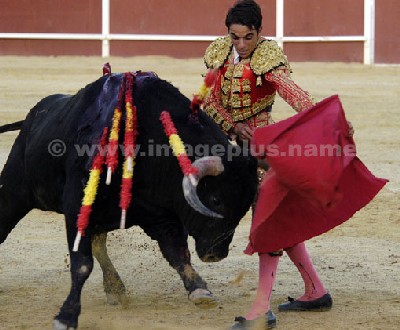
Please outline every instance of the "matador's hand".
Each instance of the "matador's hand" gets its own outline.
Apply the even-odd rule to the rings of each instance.
[[[243,141],[247,140],[251,140],[253,136],[253,129],[248,126],[248,125],[241,123],[237,123],[234,127],[233,132],[237,135],[239,139]]]

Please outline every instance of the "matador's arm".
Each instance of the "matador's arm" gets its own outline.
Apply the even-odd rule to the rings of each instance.
[[[221,102],[221,90],[217,87],[221,85],[220,84],[221,75],[217,74],[208,95],[205,97],[203,107],[204,111],[221,127],[221,129],[227,133],[231,131],[234,128],[235,124],[231,116],[223,106]]]
[[[299,112],[307,109],[313,106],[314,103],[309,93],[300,88],[290,77],[289,71],[287,67],[280,67],[265,73],[265,79],[273,84],[275,88],[278,93],[295,111]]]
[[[294,83],[290,76],[289,70],[285,67],[280,67],[265,74],[265,78],[269,81],[274,84],[275,88],[280,96],[290,105],[298,112],[305,110],[312,107],[315,103],[311,97],[309,93],[300,88],[298,85]],[[347,121],[349,127],[348,136],[352,137],[354,133],[354,129],[352,123],[349,121]]]

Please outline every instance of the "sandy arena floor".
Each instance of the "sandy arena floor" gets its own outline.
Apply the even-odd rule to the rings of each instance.
[[[355,137],[359,156],[376,176],[391,180],[375,199],[346,223],[330,232],[309,241],[308,246],[318,271],[335,299],[332,311],[321,313],[277,313],[279,329],[399,329],[400,319],[400,171],[400,133],[400,66],[366,66],[359,64],[325,63],[292,63],[294,80],[318,100],[339,93],[348,118],[356,129]],[[220,300],[219,308],[201,311],[191,304],[177,274],[168,265],[161,255],[156,244],[136,228],[125,231],[115,231],[109,235],[109,248],[110,254],[126,285],[132,301],[127,308],[106,305],[98,263],[83,290],[80,330],[110,329],[225,329],[233,322],[234,316],[244,314],[253,300],[257,283],[257,256],[250,257],[242,253],[247,243],[250,221],[248,216],[243,219],[236,232],[229,257],[216,264],[203,264],[193,252],[193,264]],[[63,219],[60,215],[33,210],[16,228],[0,247],[0,329],[50,329],[53,318],[69,291],[69,266]],[[23,119],[28,111],[43,97],[53,93],[72,93],[101,76],[104,59],[97,57],[12,57],[0,57],[0,125]],[[199,88],[204,70],[202,59],[179,60],[166,57],[109,58],[113,72],[150,70],[177,86],[188,98]],[[300,275],[285,255],[281,261],[272,300],[273,310],[290,295],[295,297],[301,294],[303,289]],[[0,170],[4,164],[17,133],[11,132],[0,135]],[[279,120],[294,113],[280,98],[274,107],[274,119]]]

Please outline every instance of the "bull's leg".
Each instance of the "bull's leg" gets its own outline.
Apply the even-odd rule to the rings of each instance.
[[[33,200],[30,194],[30,190],[27,186],[25,174],[24,157],[25,145],[20,134],[17,138],[13,146],[7,161],[0,175],[0,244],[6,239],[8,235],[22,218],[33,208]]]
[[[9,185],[2,183],[0,179],[0,244],[4,242],[8,235],[22,218],[29,212],[32,208],[26,200],[21,198],[19,195],[16,195],[10,190]],[[13,191],[21,192],[23,189],[19,190],[17,187],[13,187]]]
[[[70,254],[70,259],[71,287],[70,292],[63,304],[58,314],[55,318],[53,325],[55,330],[69,330],[76,329],[78,325],[78,320],[81,310],[81,294],[83,286],[85,282],[91,274],[93,267],[93,260],[91,244],[91,237],[87,234],[81,238],[81,239],[77,253],[72,251],[77,230],[76,226],[77,212],[72,212],[68,215],[66,215],[68,246]]]
[[[170,232],[166,235],[159,236],[156,238],[163,255],[169,263],[179,274],[184,284],[184,286],[189,293],[189,299],[197,306],[201,308],[212,308],[218,306],[218,301],[208,289],[207,284],[196,271],[191,264],[191,257],[187,242],[187,235],[182,228],[181,232],[178,230],[175,232]]]
[[[107,302],[112,305],[116,305],[119,301],[123,305],[128,304],[128,298],[126,295],[126,290],[124,284],[115,268],[110,259],[107,252],[106,242],[107,238],[107,233],[101,233],[93,236],[92,241],[92,248],[93,254],[96,259],[99,263],[103,273],[103,285],[105,293],[107,298]]]

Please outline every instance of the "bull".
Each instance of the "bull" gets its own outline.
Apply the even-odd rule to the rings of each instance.
[[[140,151],[135,153],[135,163],[130,205],[125,214],[125,227],[140,226],[148,236],[157,241],[162,254],[179,275],[191,299],[200,306],[212,306],[217,302],[206,283],[191,265],[191,257],[187,242],[188,234],[194,238],[196,253],[203,262],[215,262],[227,257],[235,229],[253,201],[257,190],[257,160],[231,145],[226,137],[209,117],[201,112],[195,113],[190,105],[190,101],[171,84],[152,73],[135,72],[131,94],[137,114],[136,146],[140,146]],[[98,145],[105,128],[112,129],[113,116],[125,75],[108,73],[80,90],[74,95],[55,94],[45,97],[34,106],[23,121],[1,127],[0,132],[20,129],[0,177],[0,243],[2,243],[20,220],[32,209],[56,212],[65,216],[67,241],[70,254],[71,290],[53,321],[53,329],[76,329],[81,308],[81,291],[93,268],[93,256],[97,259],[103,272],[103,286],[109,302],[123,302],[127,299],[124,285],[107,254],[106,245],[107,232],[120,228],[121,211],[119,203],[124,168],[119,161],[110,182],[106,184],[106,171],[101,172],[96,197],[93,203],[88,223],[76,249],[77,223],[84,197],[84,192],[95,156],[88,152],[82,153],[85,145],[91,150]],[[171,152],[149,155],[150,146],[168,145],[168,138],[160,120],[160,114],[167,110],[187,150],[196,150],[196,146],[201,146],[202,155],[188,154],[195,171],[189,175],[182,172],[177,159]],[[62,150],[52,150],[54,140],[61,144]],[[122,115],[122,123],[127,122],[125,111]],[[122,148],[118,148],[118,154],[122,157]],[[218,150],[218,155],[212,154],[212,150]]]

